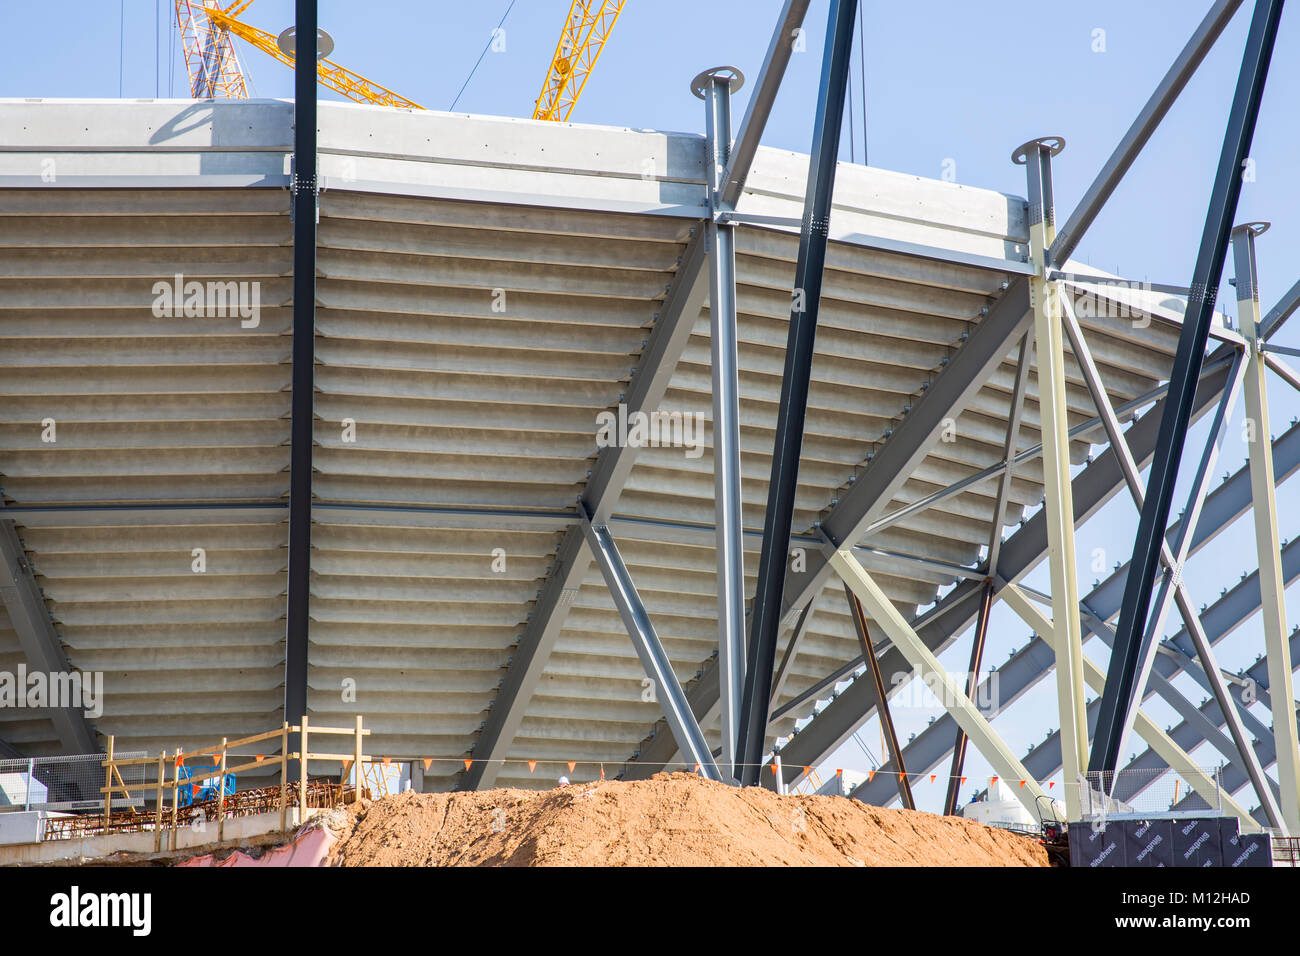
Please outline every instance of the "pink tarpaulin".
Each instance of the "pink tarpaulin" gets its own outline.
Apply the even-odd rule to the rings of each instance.
[[[176,865],[183,867],[314,867],[321,866],[334,840],[328,829],[316,827],[301,835],[290,843],[267,852],[259,858],[254,858],[241,851],[237,851],[218,861],[212,854],[192,858]]]

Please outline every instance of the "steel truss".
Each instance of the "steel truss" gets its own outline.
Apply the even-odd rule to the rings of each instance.
[[[713,281],[714,349],[719,349],[719,333],[734,332],[734,314],[729,323],[716,307],[721,295],[734,306],[734,264],[727,270],[724,255],[717,255],[720,235],[735,256],[723,218],[742,190],[792,51],[792,35],[802,24],[809,0],[786,0],[771,41],[757,87],[733,144],[729,134],[729,77],[712,78],[700,92],[707,100],[711,150],[727,159],[723,174],[710,182],[711,217],[697,226],[624,399],[629,411],[653,412],[659,406]],[[601,526],[609,520],[634,463],[636,447],[612,446],[601,449],[579,504],[579,519],[571,523],[507,670],[491,710],[472,751],[473,762],[461,778],[460,789],[481,789],[493,785],[593,558],[582,515]],[[728,496],[719,495],[722,521],[718,524],[719,561],[724,583],[719,592],[720,646],[727,649],[731,689],[737,689],[737,628],[734,620],[736,589],[743,586],[743,557],[738,549],[739,463],[734,471],[725,463],[718,476]],[[731,345],[714,354],[715,383],[728,387],[736,368],[730,353]],[[715,389],[715,415],[730,416],[733,397]],[[699,709],[693,709],[698,723],[708,726]],[[730,763],[727,749],[722,757],[724,766]]]
[[[1041,450],[1018,454],[1016,437],[1031,342],[1019,325],[1022,341],[1002,464],[887,516],[877,510],[910,461],[870,462],[866,474],[880,481],[858,484],[834,507],[820,529],[828,542],[820,563],[799,581],[787,573],[784,587],[760,585],[755,607],[769,629],[796,624],[781,671],[786,670],[831,566],[858,598],[867,602],[895,644],[880,649],[907,658],[908,670],[929,674],[937,665],[930,654],[971,622],[977,579],[985,578],[972,660],[978,666],[991,599],[1003,595],[1043,635],[1054,660],[1037,653],[1038,676],[1055,669],[1068,748],[1055,744],[1065,755],[1067,813],[1077,817],[1081,766],[1098,710],[1107,715],[1092,755],[1093,769],[1111,770],[1124,736],[1134,725],[1167,765],[1176,767],[1206,800],[1210,783],[1181,746],[1125,700],[1141,701],[1151,690],[1178,701],[1166,671],[1188,668],[1210,689],[1231,737],[1231,749],[1207,719],[1199,727],[1251,781],[1269,824],[1281,827],[1284,815],[1247,732],[1253,719],[1233,704],[1230,683],[1215,661],[1211,639],[1181,579],[1188,556],[1212,536],[1199,530],[1210,503],[1209,485],[1227,421],[1244,379],[1253,375],[1251,418],[1267,420],[1262,388],[1265,366],[1300,385],[1265,340],[1300,303],[1300,283],[1261,321],[1256,297],[1244,337],[1223,332],[1215,355],[1203,358],[1230,221],[1240,186],[1235,172],[1251,138],[1282,3],[1259,0],[1252,25],[1173,374],[1157,409],[1158,435],[1148,419],[1124,432],[1063,286],[1074,277],[1060,268],[1241,3],[1215,3],[1058,236],[1052,210],[1050,159],[1064,144],[1054,138],[1027,143],[1014,156],[1029,169],[1031,276],[1020,280],[998,304],[1020,324],[1031,309],[1037,342],[1046,495],[1036,526],[1013,535],[1004,546],[1001,528],[1013,468]],[[874,532],[995,475],[1000,479],[987,563],[912,625],[900,620],[853,555],[852,548]],[[1075,593],[1073,527],[1121,488],[1127,488],[1144,517],[1132,570],[1111,580],[1128,584],[1124,604],[1101,614]],[[1272,684],[1285,685],[1285,693],[1272,697],[1276,722],[1286,726],[1285,786],[1300,785],[1300,757],[1293,761],[1294,717],[1277,540],[1273,452],[1266,427],[1250,461],[1263,580]],[[829,706],[780,749],[784,783],[846,739],[869,714],[865,682],[855,680],[840,700],[857,702]],[[1071,481],[1062,365],[1066,338],[1092,397],[1109,446],[1104,456]],[[1217,399],[1217,409],[1182,520],[1166,535],[1151,532],[1165,526],[1186,428]],[[953,810],[975,681],[945,709],[960,729],[949,747],[930,746],[928,767],[950,749],[955,757],[946,807]],[[1052,618],[1042,614],[1014,582],[1048,551],[1052,552]],[[1107,678],[1081,657],[1084,631],[1101,634],[1114,648]],[[1157,639],[1173,605],[1182,619],[1191,649]],[[986,757],[1006,775],[1006,753],[992,728],[980,727]],[[775,633],[752,645],[747,687],[767,676],[751,666],[775,647]],[[1241,260],[1254,252],[1238,240],[1239,284],[1245,302],[1256,287],[1253,272],[1243,278]],[[774,536],[770,500],[764,557],[783,547],[789,531]],[[745,721],[767,725],[768,696],[751,712],[747,693]],[[1146,617],[1157,563],[1165,568],[1153,617]],[[1103,696],[1100,707],[1084,707],[1084,676]],[[1140,487],[1140,468],[1153,459],[1152,498]],[[800,440],[798,427],[786,435],[780,422],[776,446]],[[1002,567],[1006,545],[1024,560]],[[710,717],[707,688],[718,676],[705,672],[705,716]],[[1122,609],[1119,633],[1111,632],[1107,620]],[[928,438],[921,430],[909,450],[923,449]],[[1190,704],[1182,699],[1174,705],[1190,720]],[[853,661],[828,681],[857,668]],[[992,314],[979,327],[993,327]]]

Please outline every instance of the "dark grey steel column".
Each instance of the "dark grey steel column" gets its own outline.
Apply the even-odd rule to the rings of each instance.
[[[747,660],[738,749],[741,784],[753,785],[759,782],[768,718],[770,691],[780,630],[785,575],[812,363],[830,214],[849,68],[857,0],[835,0],[830,9],[793,294],[792,309],[778,414],[762,547]]]
[[[968,673],[966,694],[973,702],[976,698],[979,686],[979,673],[993,601],[994,591],[992,580],[987,580],[985,585],[974,635]],[[968,742],[967,734],[959,727],[955,738],[944,810],[944,815],[956,815],[959,797],[962,773]],[[996,523],[996,529],[1000,532],[1000,517]],[[900,753],[898,766],[901,766],[902,754]],[[997,573],[992,568],[990,573]]]
[[[307,709],[313,427],[315,286],[317,211],[317,58],[314,54],[318,29],[316,0],[296,0],[295,36],[298,54],[295,59],[294,155],[292,205],[294,244],[292,363],[288,578],[286,636],[284,719],[293,725],[301,720]]]
[[[899,744],[889,705],[879,660],[872,641],[861,601],[845,582],[844,591],[859,641],[863,658],[871,673],[877,699],[877,711],[889,746],[889,759],[893,760],[896,771],[896,784],[901,803],[905,809],[915,810],[915,805],[902,750]]]
[[[1283,4],[1282,0],[1257,0],[1225,135],[1171,377],[1168,404],[1162,417],[1113,649],[1109,662],[1088,771],[1111,773],[1116,769],[1126,715],[1132,706],[1144,632],[1168,518],[1229,239],[1241,189],[1241,170],[1249,152]]]
[[[706,152],[709,162],[709,221],[706,227],[710,282],[710,327],[712,370],[713,460],[715,495],[715,542],[717,577],[719,691],[722,744],[719,766],[724,775],[733,777],[745,670],[745,594],[739,424],[737,313],[734,226],[717,222],[723,207],[720,194],[731,151],[730,96],[744,81],[737,69],[724,66],[700,75],[692,85],[697,94],[702,93],[706,106]]]

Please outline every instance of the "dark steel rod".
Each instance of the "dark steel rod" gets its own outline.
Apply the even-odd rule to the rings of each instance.
[[[828,226],[849,69],[857,0],[834,0],[830,10],[794,286],[781,396],[778,410],[769,490],[748,650],[737,753],[742,785],[758,784],[768,723],[769,701],[781,624],[781,611],[792,522],[828,234]]]

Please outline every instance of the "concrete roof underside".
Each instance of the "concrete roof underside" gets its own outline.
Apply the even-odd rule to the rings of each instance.
[[[322,103],[309,715],[336,726],[364,713],[372,752],[400,759],[442,757],[425,775],[428,789],[452,788],[487,715],[596,457],[597,413],[618,407],[704,207],[702,136]],[[190,747],[279,726],[283,709],[292,266],[289,178],[293,104],[279,101],[0,101],[9,144],[0,151],[0,483],[71,665],[104,674],[104,711],[94,725],[123,751]],[[964,344],[1009,280],[1029,272],[1024,200],[995,192],[847,164],[839,169],[794,527],[808,535]],[[559,765],[531,774],[523,760],[578,760],[577,780],[626,763],[661,718],[660,704],[642,700],[642,667],[594,565],[580,587],[497,783],[549,786]],[[717,651],[712,459],[708,427],[701,457],[667,447],[641,449],[609,523],[681,681],[689,685]],[[737,227],[743,496],[750,595],[757,566],[798,239],[797,229]],[[964,408],[952,408],[955,440],[935,443],[889,504],[890,512],[1001,461],[1019,341],[1007,340],[1004,361]],[[1169,374],[1182,303],[1164,297],[1150,322],[1082,319],[1115,405],[1150,391]],[[986,481],[871,536],[869,545],[974,568],[989,538],[998,482]],[[779,700],[788,702],[859,654],[857,639],[839,588],[826,587]],[[260,282],[260,324],[244,329],[238,317],[154,317],[152,285],[179,272],[187,279]],[[760,148],[739,211],[800,218],[807,156]],[[708,303],[700,312],[660,408],[711,417]],[[958,574],[863,550],[861,559],[909,619]],[[0,737],[27,754],[60,750],[50,721],[27,711],[0,712]],[[1017,467],[1003,524],[1013,524],[1042,497],[1040,462]],[[1076,364],[1066,360],[1071,426],[1096,415]],[[1036,374],[1030,374],[1020,448],[1040,441]],[[21,653],[8,619],[0,620],[0,669],[15,670]],[[772,724],[771,737],[785,736],[816,707],[814,697]],[[57,421],[57,442],[42,441],[42,420]],[[192,571],[193,549],[206,550],[206,572]],[[1075,440],[1070,457],[1082,463],[1092,446]],[[494,549],[505,549],[506,571],[493,572]]]

